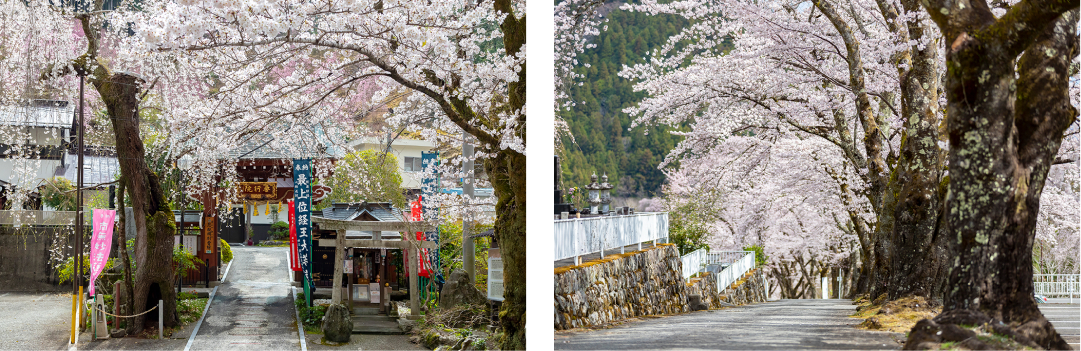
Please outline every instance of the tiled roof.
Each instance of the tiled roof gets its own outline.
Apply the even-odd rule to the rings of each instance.
[[[357,219],[366,213],[373,217],[378,221],[403,221],[404,219],[400,214],[401,212],[391,204],[387,202],[381,202],[377,203],[336,203],[322,210],[322,217],[328,219],[352,221]],[[372,231],[346,231],[346,237],[350,239],[372,239],[373,235]],[[382,232],[380,237],[384,240],[401,240],[401,236],[400,232]]]
[[[114,156],[99,156],[86,154],[84,157],[83,181],[86,186],[111,182],[119,178],[120,170],[118,159]],[[61,176],[72,182],[76,181],[78,176],[77,165],[77,155],[72,153],[68,153],[64,155],[64,166],[57,168],[56,176]]]
[[[32,100],[29,106],[0,106],[0,124],[9,125],[68,128],[72,128],[75,112],[75,105],[71,104],[66,101],[42,100]]]
[[[397,209],[390,203],[383,202],[379,203],[336,203],[322,210],[322,218],[338,220],[354,220],[362,215],[366,213],[380,221],[401,221],[405,219],[400,215],[401,211]]]

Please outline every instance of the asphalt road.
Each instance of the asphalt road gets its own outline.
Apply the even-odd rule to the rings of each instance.
[[[1081,304],[1078,303],[1068,304],[1069,299],[1055,299],[1051,302],[1064,302],[1062,303],[1056,303],[1040,304],[1039,307],[1044,316],[1048,319],[1059,333],[1070,345],[1075,350],[1081,350]],[[1077,302],[1077,299],[1072,300]]]
[[[202,325],[191,346],[192,350],[235,350],[300,349],[300,341],[295,322],[295,315],[288,276],[287,247],[246,247],[237,245],[233,247],[234,258],[225,282],[220,286]]]
[[[70,330],[71,294],[57,293],[0,293],[0,327],[0,349],[8,350],[13,349],[40,350],[67,350]]]
[[[903,335],[897,333],[866,331],[853,328],[860,320],[846,317],[856,311],[850,300],[782,300],[713,311],[701,311],[680,315],[631,322],[608,329],[584,331],[556,332],[554,349],[710,349],[733,350],[765,349],[769,350],[790,349],[861,349],[897,349],[901,346],[895,339],[902,339]]]

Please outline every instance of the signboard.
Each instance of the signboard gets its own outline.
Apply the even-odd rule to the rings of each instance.
[[[211,211],[210,215],[203,217],[204,224],[203,222],[204,233],[203,237],[204,249],[206,254],[212,254],[217,243],[216,236],[211,234],[216,233],[217,219],[214,213],[217,211]]]
[[[380,292],[379,283],[370,283],[369,285],[370,297],[370,303],[374,303],[376,304],[380,303]]]
[[[504,299],[503,265],[499,248],[493,248],[489,249],[488,268],[488,277],[487,281],[488,291],[488,300],[503,301]]]
[[[296,229],[298,261],[303,272],[304,282],[304,288],[307,306],[311,307],[312,267],[312,241],[310,217],[311,209],[311,159],[293,159],[294,202],[293,207],[295,215],[295,225]]]
[[[277,182],[240,182],[238,185],[238,189],[242,198],[249,199],[273,199],[277,197]]]
[[[347,259],[343,260],[343,273],[346,274],[352,274],[353,272],[353,264],[351,259]]]
[[[91,250],[89,259],[91,274],[89,291],[91,295],[95,295],[95,281],[105,267],[111,250],[114,221],[116,217],[116,210],[100,209],[93,209],[93,224],[91,244]]]
[[[290,235],[290,249],[289,253],[290,267],[291,271],[300,271],[301,269],[299,264],[297,248],[298,244],[296,235],[295,216],[295,210],[292,199],[288,203],[288,219]]]

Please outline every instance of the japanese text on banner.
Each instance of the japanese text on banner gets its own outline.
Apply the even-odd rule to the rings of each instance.
[[[89,258],[91,273],[90,286],[89,291],[91,295],[95,295],[95,286],[94,282],[104,269],[108,260],[112,245],[114,221],[116,217],[116,211],[107,209],[94,209],[92,213],[93,223],[91,246],[91,252]]]

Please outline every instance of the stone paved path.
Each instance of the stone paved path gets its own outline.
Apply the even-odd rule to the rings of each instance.
[[[218,288],[218,292],[192,345],[191,350],[235,350],[300,349],[300,341],[295,322],[295,315],[288,275],[287,247],[253,247],[233,246],[234,260],[224,283]]]
[[[782,300],[715,311],[702,311],[668,317],[635,321],[608,329],[577,332],[556,332],[554,349],[718,349],[735,350],[828,349],[834,350],[853,349],[899,349],[901,345],[894,339],[901,339],[904,335],[897,333],[865,331],[852,328],[860,320],[846,317],[855,312],[855,307],[849,300]]]

